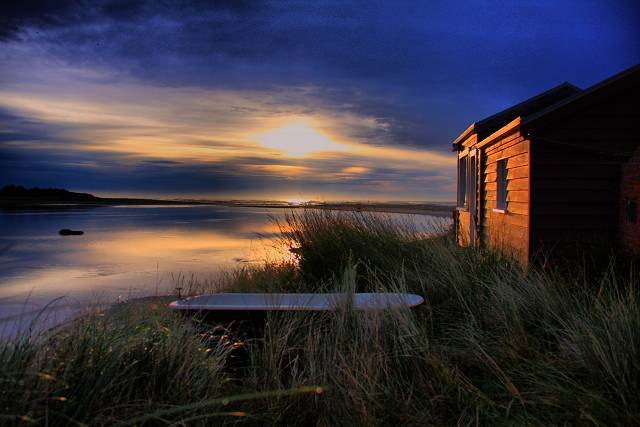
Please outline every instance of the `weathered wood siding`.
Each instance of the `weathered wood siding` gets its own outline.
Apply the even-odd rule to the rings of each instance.
[[[482,242],[488,246],[520,259],[523,263],[527,263],[529,252],[529,170],[530,142],[517,131],[503,137],[490,145],[483,148],[482,160],[482,177],[483,181],[481,199],[482,217],[480,223],[480,230]],[[506,212],[496,212],[497,202],[497,160],[507,159],[507,207]]]
[[[457,236],[456,236],[458,244],[462,246],[468,246],[470,243],[470,213],[466,210],[458,209],[457,212],[458,217],[457,222]]]
[[[620,208],[619,225],[620,239],[623,249],[634,254],[640,254],[640,149],[637,149],[633,156],[622,166],[621,190],[619,203]]]
[[[582,250],[598,247],[603,249],[615,247],[619,245],[621,212],[620,207],[621,175],[622,165],[639,142],[636,127],[640,119],[640,111],[636,104],[638,88],[631,86],[614,88],[594,95],[570,110],[554,116],[530,129],[532,144],[531,227],[532,253],[563,252],[571,248]]]
[[[563,250],[568,246],[602,244],[614,245],[618,220],[619,180],[620,161],[602,153],[581,151],[573,147],[533,139],[534,149],[532,160],[535,172],[532,181],[532,249],[537,253],[544,251]]]
[[[534,149],[532,159],[534,170],[531,189],[532,216],[531,223],[532,253],[548,255],[552,251],[565,251],[569,246],[579,249],[593,246],[614,245],[619,215],[619,202],[620,160],[602,153],[583,151],[564,145],[533,139]]]

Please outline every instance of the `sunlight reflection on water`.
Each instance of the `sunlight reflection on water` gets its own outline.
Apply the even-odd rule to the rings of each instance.
[[[5,248],[0,254],[0,322],[5,324],[20,319],[23,323],[53,300],[57,298],[44,324],[54,324],[88,306],[110,304],[117,300],[152,295],[172,293],[178,279],[215,282],[220,273],[243,265],[271,260],[275,261],[292,257],[287,248],[278,248],[270,237],[277,235],[278,229],[271,218],[284,215],[282,209],[208,206],[116,206],[93,208],[70,208],[55,210],[0,211],[0,248]],[[61,237],[57,234],[60,228],[84,229],[85,235]],[[0,323],[0,336],[4,327]]]
[[[47,211],[39,210],[3,211],[0,215],[0,248],[5,248],[0,255],[0,318],[28,318],[55,298],[65,297],[54,304],[56,314],[50,323],[55,323],[80,308],[90,304],[114,302],[118,299],[165,293],[172,292],[177,275],[188,276],[194,280],[215,281],[219,273],[239,265],[268,259],[277,260],[288,255],[286,251],[276,249],[272,241],[258,236],[271,234],[277,231],[268,216],[282,214],[282,211],[254,208],[227,208],[207,206],[172,207],[118,206],[120,207],[81,208]],[[58,230],[62,228],[80,229],[86,231],[83,236],[58,236]]]

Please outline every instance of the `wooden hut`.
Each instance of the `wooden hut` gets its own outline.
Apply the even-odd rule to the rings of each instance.
[[[636,66],[582,91],[569,83],[564,83],[510,108],[471,125],[452,144],[458,155],[458,206],[454,216],[457,242],[462,245],[487,246],[514,256],[525,264],[538,255],[548,256],[556,251],[565,251],[568,247],[621,246],[630,251],[640,252],[640,221],[637,210],[640,202],[640,140],[638,136],[640,123],[640,66]]]

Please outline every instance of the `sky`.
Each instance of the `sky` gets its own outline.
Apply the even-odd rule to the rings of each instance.
[[[567,80],[584,88],[640,62],[640,5],[637,1],[587,0],[559,1],[269,1],[220,0],[214,1],[146,1],[140,0],[48,1],[20,0],[0,5],[0,184],[64,188],[107,196],[122,195],[180,198],[452,201],[455,197],[455,160],[450,143],[470,124]]]

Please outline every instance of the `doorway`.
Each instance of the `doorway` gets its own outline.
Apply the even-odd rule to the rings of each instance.
[[[477,229],[477,172],[477,156],[475,152],[469,154],[469,172],[467,175],[468,202],[469,220],[469,245],[475,246]]]

